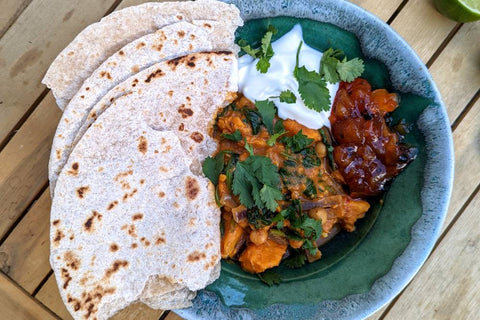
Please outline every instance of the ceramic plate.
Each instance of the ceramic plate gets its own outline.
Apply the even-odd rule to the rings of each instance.
[[[422,265],[435,243],[444,219],[450,195],[453,176],[453,148],[448,118],[437,89],[424,65],[411,48],[386,24],[374,16],[349,2],[336,0],[310,1],[249,1],[226,1],[238,5],[246,25],[237,31],[237,37],[253,41],[260,39],[270,23],[279,29],[278,38],[298,23],[302,25],[305,42],[316,49],[323,51],[331,47],[343,50],[349,58],[359,57],[365,60],[366,70],[363,76],[376,88],[385,88],[400,94],[402,104],[392,115],[393,123],[403,118],[413,126],[405,141],[418,148],[418,156],[394,182],[384,198],[384,205],[380,207],[378,199],[366,217],[357,223],[357,230],[352,233],[342,233],[322,248],[323,259],[296,270],[277,268],[283,282],[278,286],[268,287],[253,276],[244,272],[237,265],[222,263],[221,277],[198,295],[192,308],[176,311],[180,316],[189,319],[361,319],[375,312],[402,290]]]

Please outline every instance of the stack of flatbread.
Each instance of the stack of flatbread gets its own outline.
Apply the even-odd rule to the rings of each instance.
[[[49,167],[52,199],[51,220],[51,262],[63,300],[75,319],[106,319],[131,304],[139,301],[157,309],[188,308],[196,293],[219,277],[220,212],[215,203],[213,187],[201,173],[201,164],[205,157],[215,151],[216,145],[208,133],[217,111],[232,101],[237,91],[237,49],[234,43],[234,31],[243,23],[236,7],[212,0],[200,0],[193,2],[174,2],[148,3],[115,12],[83,30],[59,55],[51,65],[43,81],[51,90],[64,113],[54,138]]]

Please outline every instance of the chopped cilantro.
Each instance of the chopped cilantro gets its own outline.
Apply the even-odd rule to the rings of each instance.
[[[241,203],[250,209],[256,206],[261,209],[268,209],[274,212],[277,206],[276,200],[284,199],[279,187],[280,183],[280,177],[278,173],[278,169],[271,161],[268,157],[256,155],[252,155],[244,161],[238,162],[235,171],[232,185],[234,194],[239,196]]]
[[[215,158],[209,157],[206,158],[202,165],[203,172],[206,177],[215,185],[217,185],[219,176],[222,171],[224,167],[224,153],[221,152],[214,157]]]
[[[253,134],[255,135],[259,132],[261,127],[262,119],[260,115],[257,111],[246,109],[244,112],[246,119],[250,122],[252,129]]]
[[[327,86],[320,73],[313,71],[308,71],[305,66],[299,67],[299,54],[303,42],[300,42],[297,52],[296,63],[294,71],[294,76],[297,81],[299,86],[298,90],[305,105],[309,108],[318,112],[324,111],[328,111],[330,104],[330,95]]]
[[[258,110],[258,111],[262,118],[262,121],[265,126],[270,134],[274,133],[273,132],[273,125],[274,127],[273,121],[276,114],[276,108],[273,102],[269,100],[264,100],[260,101],[255,101],[255,105]]]
[[[293,136],[289,137],[290,136],[286,136],[282,138],[281,142],[283,142],[287,148],[291,150],[292,152],[297,153],[309,146],[314,140],[310,138],[303,134],[302,130],[301,129],[298,133]]]
[[[267,145],[269,146],[273,146],[276,142],[277,139],[286,133],[286,131],[284,130],[281,131],[276,133],[269,137],[269,139],[267,141]]]
[[[307,178],[307,183],[306,188],[303,193],[305,196],[311,199],[312,199],[317,195],[317,191],[314,183],[311,179]]]
[[[286,267],[291,268],[293,269],[302,267],[305,263],[306,261],[306,257],[305,253],[295,250],[294,252],[293,250],[291,256],[283,261],[283,263]]]
[[[318,156],[313,147],[309,147],[311,148],[306,148],[302,150],[299,152],[303,158],[302,163],[304,167],[309,168],[321,165],[321,161],[318,157]]]
[[[260,280],[269,286],[273,286],[275,284],[280,284],[281,280],[281,279],[280,275],[271,269],[269,269],[263,272],[264,273],[257,274]]]
[[[279,98],[281,103],[282,102],[288,103],[290,104],[295,103],[297,98],[294,93],[290,90],[285,90],[281,92]]]
[[[241,132],[237,129],[234,133],[228,134],[223,134],[223,137],[227,139],[231,140],[235,142],[241,141],[242,140],[242,136]]]
[[[321,129],[319,129],[319,133],[321,134],[324,145],[325,144],[327,151],[327,157],[328,157],[331,168],[334,170],[336,169],[336,165],[334,160],[333,153],[334,148],[330,143],[326,133]]]

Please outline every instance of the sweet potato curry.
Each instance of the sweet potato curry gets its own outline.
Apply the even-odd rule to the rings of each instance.
[[[359,78],[350,83],[342,82],[334,102],[331,118],[333,137],[327,127],[316,131],[306,127],[291,119],[285,120],[278,118],[273,102],[267,100],[252,102],[242,96],[219,112],[214,125],[213,135],[219,146],[215,156],[207,158],[203,165],[204,174],[216,185],[216,199],[222,213],[222,228],[221,251],[222,258],[239,262],[243,270],[253,273],[260,273],[277,266],[283,261],[288,267],[299,267],[307,261],[312,262],[321,258],[320,244],[341,228],[349,232],[354,230],[357,219],[364,217],[370,206],[365,197],[379,194],[383,191],[388,180],[394,177],[414,156],[413,149],[399,143],[399,135],[391,131],[386,124],[384,116],[398,106],[397,96],[384,90],[372,91],[367,81]]]

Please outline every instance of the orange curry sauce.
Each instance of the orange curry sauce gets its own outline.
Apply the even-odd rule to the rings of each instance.
[[[350,232],[354,230],[356,220],[363,217],[370,207],[369,203],[359,197],[377,194],[383,189],[386,181],[396,175],[407,162],[403,160],[405,148],[398,144],[398,136],[386,126],[384,118],[386,113],[394,110],[398,105],[396,95],[383,90],[371,91],[369,84],[364,79],[358,79],[351,83],[342,83],[335,100],[331,118],[333,135],[336,141],[333,156],[329,159],[332,141],[328,129],[314,130],[306,127],[293,120],[282,120],[275,116],[274,123],[282,122],[285,133],[271,146],[266,143],[271,136],[264,125],[253,128],[249,113],[256,110],[254,103],[241,96],[233,103],[219,112],[213,134],[219,145],[217,154],[223,151],[225,155],[225,165],[246,160],[250,154],[245,148],[245,140],[253,149],[254,154],[268,157],[277,168],[281,178],[280,185],[285,200],[278,201],[276,212],[261,212],[246,208],[232,191],[230,177],[225,173],[220,174],[216,188],[217,201],[221,207],[223,231],[221,242],[221,258],[237,261],[246,272],[259,273],[279,265],[283,259],[300,254],[310,262],[320,259],[321,253],[316,246],[322,239],[341,228]],[[295,217],[307,216],[321,223],[321,234],[315,234],[315,239],[308,239],[303,230],[293,226],[289,220],[271,222],[272,218],[287,207],[296,205],[299,209]],[[291,137],[300,133],[310,139],[308,146],[300,152],[293,152],[284,142],[283,137]],[[234,134],[238,129],[243,139],[235,141],[225,138],[225,134]]]

